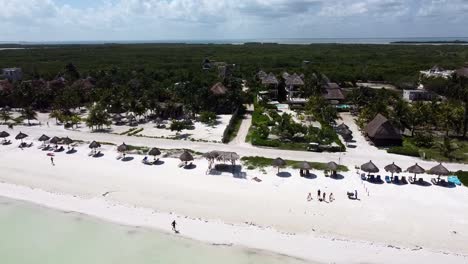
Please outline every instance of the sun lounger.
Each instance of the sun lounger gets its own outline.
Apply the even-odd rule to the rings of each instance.
[[[370,175],[369,179],[367,180],[370,182],[375,182],[375,176],[374,175]]]
[[[361,174],[361,178],[363,181],[367,180],[367,178],[365,174],[363,173]]]
[[[457,176],[449,176],[448,178],[448,182],[453,183],[451,184],[459,185],[460,187],[461,183],[461,182]]]
[[[347,192],[347,194],[348,198],[354,200],[355,198],[355,193],[353,192]]]
[[[377,175],[376,179],[375,180],[375,181],[381,183],[379,182],[383,182],[380,175]]]
[[[439,186],[440,185],[445,187],[449,185],[449,184],[445,179],[441,179],[439,182]]]
[[[385,178],[385,182],[389,184],[391,183],[391,181],[390,176],[386,175]]]
[[[98,151],[98,152],[91,156],[96,157],[102,156],[101,155],[101,151]]]
[[[262,180],[257,177],[255,177],[251,179],[257,182],[262,182]]]
[[[424,182],[423,178],[419,178],[418,180],[418,184],[423,185],[424,185]]]
[[[433,178],[432,177],[431,182],[433,185],[439,185],[439,181],[438,183],[437,179]]]
[[[401,181],[402,184],[408,184],[408,182],[405,176],[402,176]]]
[[[417,182],[415,182],[413,177],[409,177],[408,179],[410,184],[414,184]]]
[[[399,176],[394,176],[393,181],[394,184],[399,184],[400,183]]]

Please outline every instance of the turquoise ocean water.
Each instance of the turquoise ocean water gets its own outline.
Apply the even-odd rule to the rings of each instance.
[[[241,248],[225,246],[216,246],[173,236],[147,229],[123,226],[98,220],[81,214],[61,212],[18,201],[0,198],[0,263],[9,264],[35,264],[39,263],[50,264],[132,264],[163,263],[168,264],[189,263],[193,264],[200,263],[208,264],[212,263],[235,264],[254,263],[285,264],[300,264],[304,262],[294,258]]]

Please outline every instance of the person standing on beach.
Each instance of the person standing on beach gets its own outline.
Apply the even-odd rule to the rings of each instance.
[[[172,225],[172,230],[177,233],[176,226],[176,221],[174,220],[171,225]]]
[[[355,192],[355,199],[358,199],[358,194],[356,189]]]
[[[51,159],[51,163],[54,167],[55,166],[54,159],[51,155],[50,161]]]
[[[330,193],[329,197],[329,201],[332,202],[334,201],[334,198],[333,193]]]
[[[326,194],[327,193],[323,192],[323,201],[326,202]]]
[[[320,195],[321,193],[320,188],[317,193],[317,197],[320,202]]]

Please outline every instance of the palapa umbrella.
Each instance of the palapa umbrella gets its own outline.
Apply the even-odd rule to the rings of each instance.
[[[441,164],[443,163],[440,163],[440,164],[434,167],[429,170],[429,173],[436,175],[438,175],[438,179],[440,180],[440,177],[443,176],[448,176],[450,173],[450,171]]]
[[[10,136],[11,135],[7,132],[6,131],[2,131],[1,133],[0,131],[0,138],[5,138]]]
[[[273,166],[278,168],[278,174],[280,169],[280,168],[285,166],[287,165],[286,161],[279,157],[274,160],[273,160],[272,164]]]
[[[73,140],[68,137],[62,139],[63,144],[69,145],[73,143]]]
[[[300,168],[298,169],[304,170],[308,170],[312,169],[312,167],[308,162],[304,161],[302,162],[300,162],[296,165]]]
[[[297,165],[297,166],[300,170],[300,176],[303,176],[304,175],[303,171],[306,171],[306,174],[308,174],[309,170],[313,168],[312,167],[308,162],[304,161],[303,162],[299,162]]]
[[[90,149],[94,149],[94,150],[101,147],[101,144],[95,141],[93,141],[89,146]]]
[[[379,172],[379,170],[377,166],[371,161],[369,161],[369,162],[362,165],[361,166],[361,170],[362,170],[368,173],[375,173]]]
[[[425,169],[420,166],[416,163],[416,164],[412,166],[407,169],[407,172],[412,173],[414,173],[414,180],[416,180],[416,175],[418,174],[425,173]]]
[[[154,159],[156,159],[156,155],[157,156],[161,154],[161,151],[157,148],[153,148],[148,152],[148,155],[153,156],[154,156]]]
[[[17,140],[21,140],[22,143],[23,141],[23,139],[28,137],[29,136],[21,132],[14,138]]]
[[[54,136],[49,142],[53,144],[57,144],[56,145],[62,140],[56,136]]]
[[[49,140],[51,138],[44,134],[41,136],[40,136],[38,140],[41,142],[43,142],[43,144],[41,145],[45,145],[45,141]]]
[[[402,171],[402,169],[393,162],[393,163],[386,166],[384,168],[386,172],[391,172],[392,178],[394,173],[401,173]]]
[[[194,159],[192,155],[187,151],[186,150],[179,156],[181,157],[179,157],[181,161],[187,163],[189,161],[193,161]]]
[[[327,169],[333,172],[333,175],[335,175],[339,167],[339,165],[335,162],[332,161],[332,162],[327,163]]]
[[[117,151],[119,152],[126,153],[124,152],[128,151],[128,145],[127,145],[124,143],[123,143],[117,147]]]

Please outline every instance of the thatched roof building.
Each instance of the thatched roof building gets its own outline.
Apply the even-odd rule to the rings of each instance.
[[[290,75],[286,78],[285,83],[288,86],[302,86],[304,85],[304,81],[302,80],[300,76],[295,73],[291,75]]]
[[[390,121],[387,118],[380,114],[379,113],[372,121],[368,123],[365,129],[365,132],[369,139],[373,141],[376,146],[393,146],[402,144],[402,138],[401,131],[392,125]]]
[[[276,77],[273,73],[269,73],[266,77],[262,79],[262,84],[265,85],[278,85],[278,83],[279,83],[277,78]]]
[[[227,92],[228,91],[226,87],[220,82],[218,82],[210,88],[211,93],[218,96],[225,95]]]

